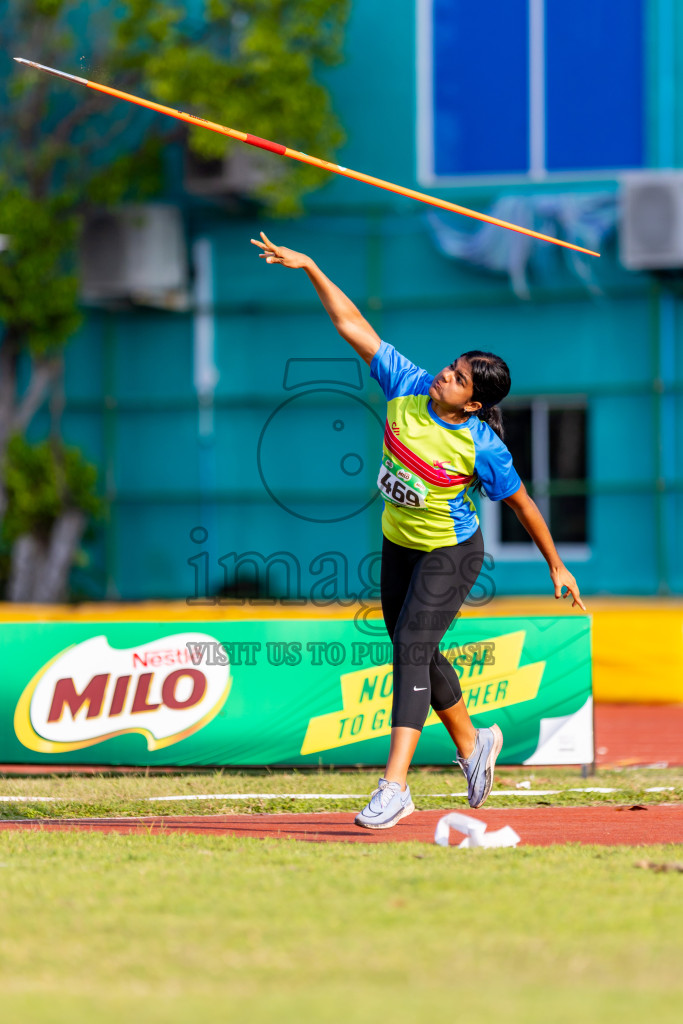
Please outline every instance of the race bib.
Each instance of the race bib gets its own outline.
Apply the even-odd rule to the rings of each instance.
[[[394,462],[390,457],[385,455],[382,460],[377,485],[385,499],[399,506],[414,508],[425,508],[428,489],[422,480],[399,464]]]

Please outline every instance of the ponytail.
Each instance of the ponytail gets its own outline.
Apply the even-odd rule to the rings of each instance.
[[[483,406],[475,414],[478,418],[488,424],[501,440],[504,440],[504,430],[502,413],[498,405],[492,405],[490,406]]]

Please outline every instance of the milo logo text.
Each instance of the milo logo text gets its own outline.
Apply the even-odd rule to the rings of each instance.
[[[231,686],[230,667],[205,665],[200,668],[190,665],[187,644],[215,642],[214,638],[197,632],[162,638],[130,649],[113,649],[104,636],[95,637],[66,649],[41,668],[26,687],[17,705],[14,720],[16,734],[24,746],[36,751],[53,753],[80,749],[126,733],[139,733],[145,737],[148,749],[155,750],[176,743],[200,729],[218,713],[227,699]]]

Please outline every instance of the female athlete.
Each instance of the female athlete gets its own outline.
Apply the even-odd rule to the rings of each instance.
[[[267,263],[305,270],[339,334],[349,343],[370,368],[389,402],[378,485],[384,497],[381,597],[384,620],[394,648],[393,706],[390,750],[385,772],[366,807],[354,819],[359,827],[389,829],[414,810],[406,776],[431,704],[457,747],[457,760],[467,779],[469,806],[479,808],[490,794],[496,760],[504,739],[498,726],[475,729],[466,708],[457,674],[438,646],[480,573],[484,554],[482,536],[470,491],[484,489],[489,500],[501,500],[511,507],[547,561],[556,598],[572,595],[573,605],[584,608],[575,579],[561,561],[545,521],[518,476],[502,437],[502,417],[497,405],[510,391],[510,373],[502,358],[482,351],[466,352],[434,376],[416,366],[380,338],[352,302],[307,255],[273,244],[261,231],[261,241],[251,240]]]

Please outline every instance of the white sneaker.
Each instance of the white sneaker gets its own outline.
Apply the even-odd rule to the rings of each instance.
[[[356,815],[355,824],[361,827],[373,829],[386,829],[392,827],[415,810],[408,785],[403,792],[399,783],[389,781],[380,777],[378,787],[374,790],[366,807]]]

